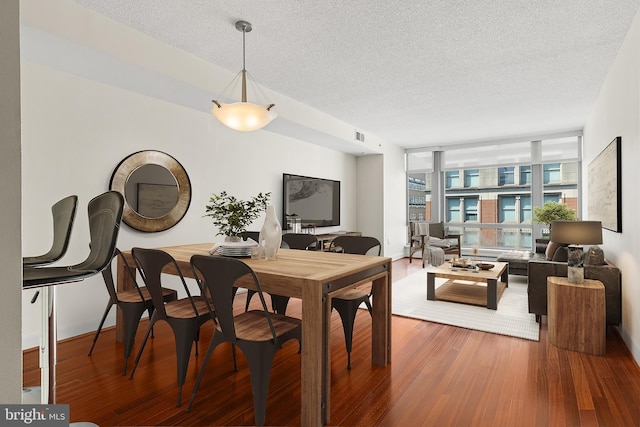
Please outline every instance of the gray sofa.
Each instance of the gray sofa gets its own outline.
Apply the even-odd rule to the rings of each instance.
[[[541,315],[547,315],[547,276],[567,277],[567,262],[562,262],[539,260],[530,260],[528,263],[528,301],[529,313],[536,314],[536,320],[539,321]],[[606,314],[607,324],[618,325],[621,323],[621,273],[619,269],[607,261],[606,265],[590,266],[584,266],[584,277],[587,279],[593,279],[601,281],[604,285],[605,289],[606,307]]]

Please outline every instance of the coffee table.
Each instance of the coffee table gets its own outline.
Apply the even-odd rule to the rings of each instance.
[[[498,296],[498,283],[508,288],[508,263],[502,262],[490,262],[495,266],[489,270],[481,270],[476,272],[472,269],[452,267],[448,261],[437,267],[427,271],[427,300],[436,300],[435,277],[450,279],[445,284],[451,284],[454,280],[458,284],[464,284],[464,281],[468,281],[470,286],[477,286],[477,282],[486,283],[486,305],[488,309],[497,310]]]

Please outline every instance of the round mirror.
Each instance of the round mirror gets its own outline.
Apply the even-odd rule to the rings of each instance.
[[[168,154],[159,151],[145,150],[133,154],[124,159],[115,169],[111,179],[110,188],[123,194],[125,201],[123,220],[129,226],[137,230],[148,232],[162,231],[172,227],[184,217],[189,206],[191,198],[191,186],[187,173],[179,162]]]

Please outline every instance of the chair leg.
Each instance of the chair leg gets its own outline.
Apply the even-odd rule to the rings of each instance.
[[[249,367],[254,401],[254,413],[256,425],[263,426],[266,414],[266,403],[268,394],[269,382],[273,359],[278,348],[272,345],[262,343],[252,346],[242,353],[244,353]]]
[[[150,320],[153,314],[154,310],[154,309],[153,305],[151,305],[151,306],[147,308],[148,313],[148,317]],[[155,338],[154,331],[152,327],[151,333],[151,337],[154,338]]]
[[[181,319],[180,321],[172,321],[171,324],[174,332],[176,349],[177,370],[178,392],[177,407],[181,407],[182,388],[186,378],[186,372],[187,370],[193,342],[198,334],[199,326],[197,319],[191,319],[185,320]]]
[[[142,343],[137,354],[135,359],[133,368],[129,377],[129,379],[132,379],[136,370],[143,351],[145,347],[150,334],[156,319],[155,312],[154,316],[150,319],[149,324]]]
[[[90,357],[96,344],[99,335],[106,319],[111,308],[114,304],[113,302],[109,301],[106,308],[95,335],[93,339],[93,342],[88,354]]]
[[[143,313],[147,309],[141,304],[135,303],[131,304],[121,303],[120,307],[122,310],[124,325],[124,366],[122,375],[125,376],[128,362],[133,346],[138,326]],[[153,327],[151,330],[153,335]]]
[[[195,384],[193,389],[191,398],[187,407],[186,412],[190,412],[195,396],[205,372],[208,362],[214,350],[225,338],[220,338],[221,334],[219,332],[215,331],[210,343]],[[232,349],[234,356],[234,368],[237,372],[237,368],[235,365],[235,344]]]
[[[275,295],[271,294],[272,306],[274,312],[278,314],[285,315],[286,309],[290,298],[285,296]]]
[[[253,296],[256,292],[250,289],[248,289],[247,292],[245,308],[245,312],[247,312],[249,307],[250,302]]]
[[[348,364],[347,368],[351,370],[351,362],[350,355],[352,348],[352,344],[353,328],[357,311],[360,301],[356,300],[351,300],[333,299],[332,302],[333,307],[337,310],[342,320],[343,328],[345,336],[345,341],[348,358]]]

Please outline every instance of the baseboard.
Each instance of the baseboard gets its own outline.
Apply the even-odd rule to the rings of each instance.
[[[617,326],[616,329],[619,334],[620,335],[630,351],[637,365],[640,366],[640,347],[635,343],[631,337],[622,326]]]

